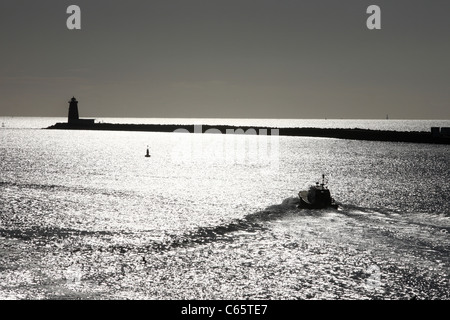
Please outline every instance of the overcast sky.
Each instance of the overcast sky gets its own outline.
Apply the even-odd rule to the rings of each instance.
[[[450,0],[339,0],[107,0],[58,0],[2,0],[0,4],[0,116],[67,116],[68,102],[73,95],[79,100],[80,116],[87,117],[287,118],[364,118],[383,119],[386,115],[398,119],[450,119]],[[370,30],[366,28],[367,7],[372,4],[381,6],[381,30]],[[66,9],[71,3],[81,7],[81,30],[68,30]]]

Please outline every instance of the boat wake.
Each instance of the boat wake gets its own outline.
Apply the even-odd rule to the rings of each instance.
[[[242,218],[233,220],[229,222],[216,226],[200,227],[190,232],[185,233],[181,235],[168,235],[164,240],[160,241],[155,240],[147,249],[162,250],[162,251],[180,247],[188,247],[220,241],[232,242],[242,235],[251,235],[261,231],[269,231],[272,227],[269,223],[276,222],[286,223],[286,219],[295,219],[290,221],[295,224],[302,223],[295,217],[309,217],[326,218],[327,221],[323,220],[324,225],[330,221],[339,221],[345,225],[350,217],[352,226],[359,225],[361,229],[373,228],[383,230],[391,223],[405,225],[402,217],[399,212],[385,208],[371,208],[358,206],[350,204],[343,205],[339,202],[339,208],[314,209],[298,208],[299,198],[294,197],[290,197],[285,199],[279,204],[269,206],[262,210],[247,215]],[[450,231],[440,226],[435,229],[444,232]],[[417,225],[417,223],[407,222],[411,225]],[[341,215],[342,219],[337,218]]]
[[[282,219],[287,216],[294,215],[311,215],[315,216],[323,214],[327,210],[301,209],[297,208],[300,200],[294,197],[285,198],[280,204],[270,206],[260,211],[246,215],[242,218],[233,220],[227,223],[216,226],[200,227],[190,232],[179,235],[170,235],[166,236],[160,241],[156,240],[146,247],[146,250],[153,250],[162,251],[180,247],[187,247],[219,241],[233,242],[236,235],[239,236],[245,234],[251,235],[259,231],[263,231],[269,228],[266,223]]]

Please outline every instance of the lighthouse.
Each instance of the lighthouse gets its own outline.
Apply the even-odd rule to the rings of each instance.
[[[77,122],[79,119],[78,106],[78,102],[74,96],[69,102],[69,108],[68,119],[68,123],[70,123]]]
[[[68,123],[69,124],[73,126],[71,127],[83,127],[90,126],[94,125],[95,121],[95,119],[80,119],[79,117],[78,106],[78,102],[75,97],[71,97],[73,98],[69,101]]]

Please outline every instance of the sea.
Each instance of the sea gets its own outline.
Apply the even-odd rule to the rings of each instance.
[[[0,117],[0,299],[25,300],[295,300],[386,300],[433,299],[448,300],[450,296],[450,152],[449,145],[347,140],[343,139],[242,134],[209,134],[68,130],[44,130],[57,122],[66,122],[65,118]],[[431,127],[450,127],[450,120],[218,119],[163,119],[101,118],[97,122],[130,123],[192,124],[282,127],[355,128],[403,131],[429,131]],[[318,210],[297,208],[298,192],[321,180],[323,174],[339,208]],[[150,157],[144,157],[148,148]]]

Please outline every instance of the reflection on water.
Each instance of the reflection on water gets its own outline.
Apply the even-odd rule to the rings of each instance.
[[[430,298],[448,299],[450,210],[449,163],[448,147],[444,146],[338,140],[334,139],[279,137],[279,168],[270,170],[261,162],[230,163],[197,157],[184,161],[173,158],[173,148],[183,143],[194,143],[200,139],[208,146],[224,142],[215,135],[192,136],[180,134],[175,141],[169,133],[79,132],[32,130],[2,130],[0,152],[0,298],[27,299],[248,299],[391,299]],[[338,210],[300,210],[296,208],[296,193],[320,177],[323,172],[327,174],[332,195],[341,205]],[[144,158],[147,144],[152,149],[152,158]]]

